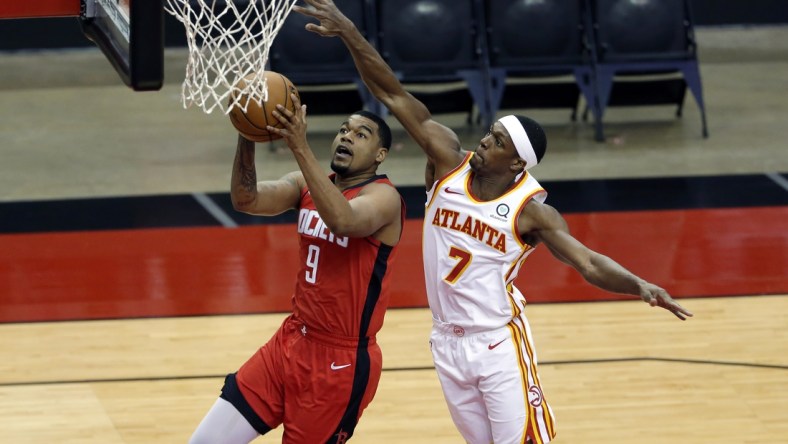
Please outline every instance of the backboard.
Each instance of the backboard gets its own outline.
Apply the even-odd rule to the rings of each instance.
[[[101,49],[126,85],[137,91],[156,90],[161,88],[163,80],[163,55],[164,23],[162,2],[158,0],[56,0],[18,1],[0,1],[0,19],[7,19],[37,17],[61,17],[74,16],[78,18],[83,33]]]
[[[108,58],[126,84],[136,90],[157,90],[161,88],[163,79],[163,10],[161,1],[143,0],[82,0],[80,23],[86,36],[94,42]]]

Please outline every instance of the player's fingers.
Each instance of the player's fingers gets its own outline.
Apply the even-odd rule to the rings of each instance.
[[[679,305],[680,304],[675,304],[675,310],[688,317],[692,317],[693,315],[693,313]]]
[[[282,129],[268,125],[267,124],[266,129],[268,132],[277,134],[283,137],[287,136],[288,133],[283,129]]]
[[[278,112],[281,115],[285,116],[288,120],[292,118],[295,114],[290,110],[286,108],[282,105],[277,103],[275,112],[274,113]]]
[[[303,123],[306,124],[307,107],[304,103],[304,105],[300,105],[298,109],[300,110],[300,116]]]
[[[294,105],[294,109],[300,109],[302,105],[300,101],[300,97],[299,95],[292,92],[290,94],[291,101],[292,100]]]
[[[294,5],[293,7],[293,11],[299,13],[310,16],[314,16],[313,10],[312,8],[308,8],[299,6],[298,5]]]
[[[292,127],[292,123],[289,117],[284,115],[284,114],[276,110],[274,110],[271,114],[283,125],[287,128],[291,128]],[[278,104],[277,107],[279,106]]]
[[[308,23],[305,27],[306,30],[312,32],[316,33],[320,35],[324,36],[328,34],[328,32],[327,28],[318,25],[313,23]]]
[[[681,319],[684,320],[688,317],[692,317],[694,315],[690,311],[684,308],[674,300],[671,299],[663,302],[662,306],[672,312]]]
[[[304,7],[296,5],[293,6],[293,10],[299,13],[314,17],[315,13],[316,2],[312,0],[305,0],[305,3],[309,5],[308,7]]]

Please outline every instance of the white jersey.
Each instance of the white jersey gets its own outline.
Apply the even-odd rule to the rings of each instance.
[[[533,198],[540,202],[545,200],[546,192],[528,172],[523,173],[514,186],[496,200],[482,201],[475,197],[471,190],[472,171],[469,162],[474,153],[469,153],[460,165],[435,183],[427,195],[423,232],[423,259],[428,300],[435,324],[448,324],[468,333],[487,331],[505,326],[521,311],[525,301],[523,295],[514,287],[513,283],[523,262],[534,249],[522,241],[517,231],[517,219],[523,208]]]

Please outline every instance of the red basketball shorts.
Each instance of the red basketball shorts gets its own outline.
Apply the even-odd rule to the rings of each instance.
[[[356,425],[364,410],[374,397],[382,371],[382,358],[380,349],[373,338],[360,340],[313,331],[291,315],[283,323],[272,338],[251,357],[239,370],[236,377],[238,389],[255,414],[270,428],[284,425],[283,443],[343,443],[352,436]]]

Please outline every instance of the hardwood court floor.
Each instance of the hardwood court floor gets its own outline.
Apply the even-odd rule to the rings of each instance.
[[[697,316],[685,323],[636,301],[531,305],[528,309],[540,359],[546,397],[556,412],[559,443],[784,443],[788,429],[788,295],[686,299],[682,301]],[[218,395],[224,374],[237,368],[277,327],[283,314],[1,324],[0,328],[0,443],[111,443],[144,444],[187,442],[191,432]],[[388,312],[386,324],[379,338],[384,352],[384,372],[378,394],[357,428],[354,443],[461,443],[449,418],[431,362],[427,342],[430,320],[427,309],[395,309]],[[278,442],[282,431],[276,429],[259,442]]]

